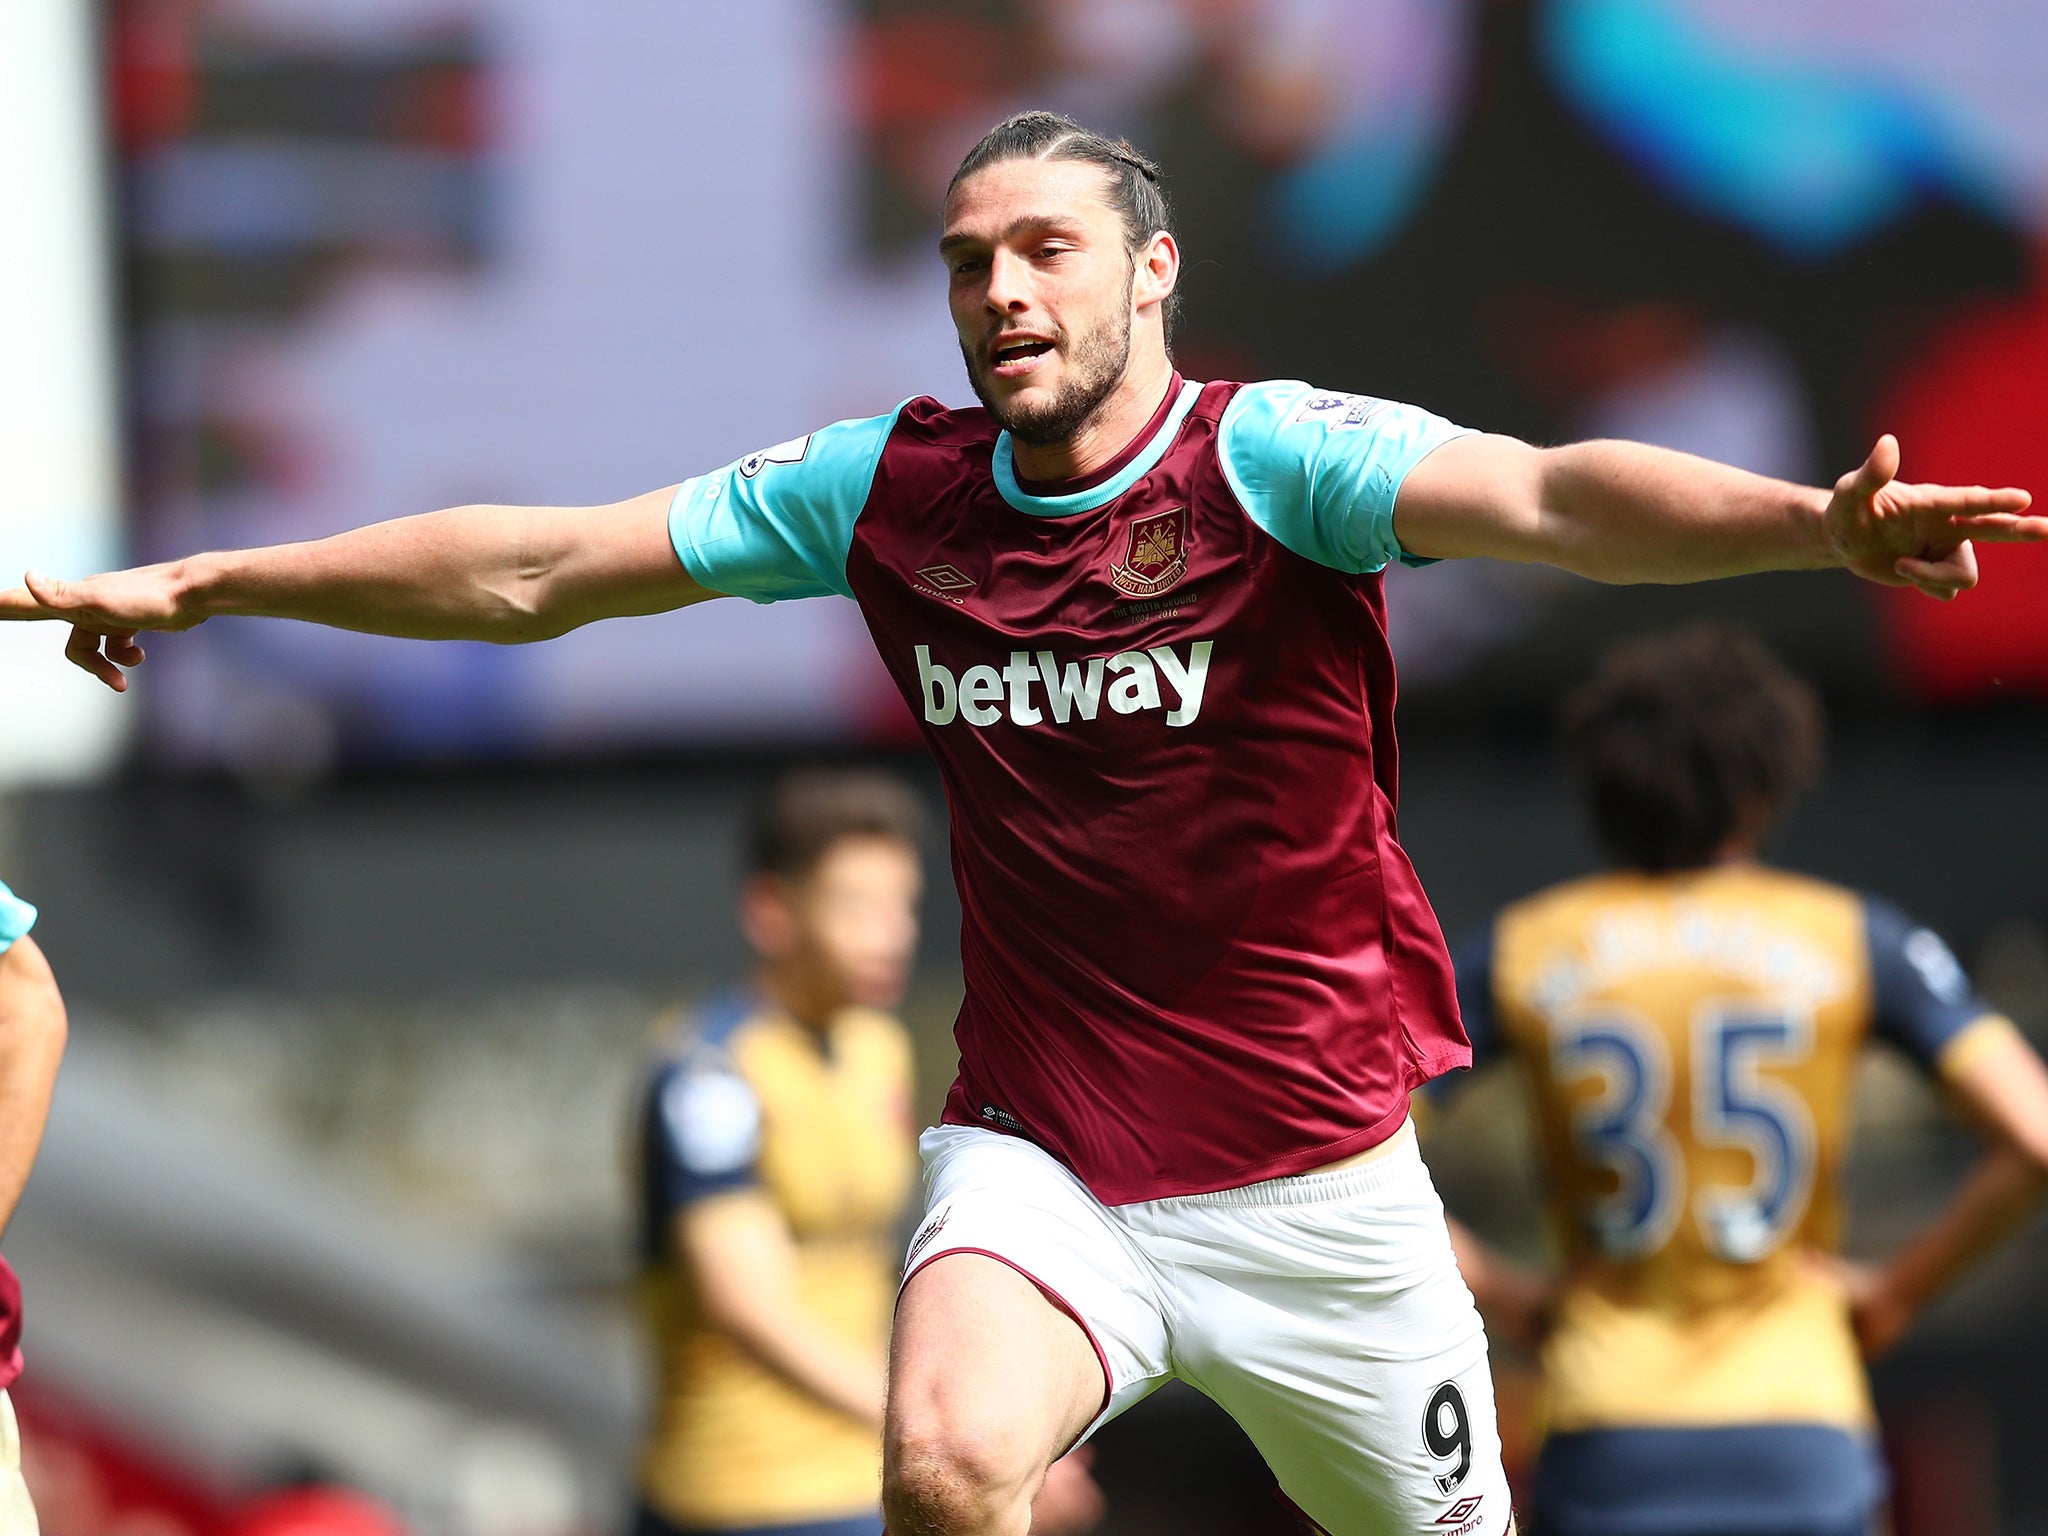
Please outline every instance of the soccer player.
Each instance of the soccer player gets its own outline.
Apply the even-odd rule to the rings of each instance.
[[[1758,863],[1759,842],[1818,765],[1821,722],[1816,698],[1745,634],[1707,627],[1619,647],[1566,705],[1566,747],[1613,871],[1548,889],[1510,907],[1458,959],[1463,1018],[1478,1062],[1511,1055],[1524,1066],[1567,1270],[1555,1285],[1532,1284],[1460,1231],[1462,1268],[1495,1326],[1541,1341],[1550,1426],[1534,1484],[1535,1518],[1546,1536],[1867,1536],[1884,1489],[1861,1353],[1884,1350],[1936,1294],[2025,1220],[2048,1185],[2048,1072],[2011,1024],[1981,1003],[1942,940],[1886,902]],[[1835,1260],[1855,1055],[1871,1039],[1896,1047],[1950,1090],[1991,1135],[1990,1150],[1936,1221],[1886,1263],[1866,1270]]]
[[[896,1269],[895,1236],[914,1181],[909,1037],[890,1012],[903,997],[918,933],[920,807],[906,788],[882,774],[814,771],[786,776],[761,804],[738,916],[757,963],[750,979],[667,1026],[644,1085],[640,1119],[645,1290],[658,1386],[639,1466],[639,1536],[878,1536],[877,1496],[886,1345]],[[1090,1502],[1086,1471],[1068,1465],[1051,1491],[1070,1507]],[[1043,1507],[1036,1530],[1083,1530]]]
[[[1417,407],[1290,382],[1200,383],[1177,375],[1167,345],[1181,260],[1156,168],[1130,149],[1047,112],[1004,121],[967,154],[945,200],[940,248],[953,322],[981,409],[950,410],[927,398],[787,441],[672,487],[602,508],[452,508],[275,549],[203,555],[76,582],[35,575],[0,597],[0,617],[68,621],[70,659],[118,690],[143,654],[136,635],[233,613],[288,617],[396,635],[535,641],[607,616],[668,610],[729,593],[764,603],[836,592],[854,597],[945,778],[962,915],[961,1067],[941,1125],[922,1138],[929,1216],[913,1244],[893,1332],[883,1502],[893,1536],[1016,1536],[1055,1457],[1172,1376],[1208,1392],[1247,1428],[1291,1498],[1334,1536],[1409,1530],[1491,1536],[1511,1527],[1482,1333],[1406,1117],[1409,1090],[1469,1058],[1442,935],[1395,833],[1394,676],[1378,573],[1390,560],[1482,556],[1551,563],[1609,581],[1682,581],[1767,569],[1836,567],[1950,597],[1976,582],[1972,540],[2048,538],[2023,491],[1900,484],[1892,438],[1827,492],[1648,447],[1604,441],[1548,449],[1463,430]]]
[[[0,882],[0,1235],[12,1218],[39,1149],[66,1037],[66,1011],[50,968],[29,933],[38,913]],[[38,1521],[20,1470],[20,1444],[15,1418],[7,1393],[21,1373],[22,1302],[19,1281],[4,1259],[0,1259],[0,1536],[35,1536]]]

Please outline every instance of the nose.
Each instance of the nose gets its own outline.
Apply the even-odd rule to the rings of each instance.
[[[1029,265],[1004,248],[998,247],[992,255],[985,303],[991,311],[998,314],[1014,314],[1027,308],[1029,303],[1028,293]]]

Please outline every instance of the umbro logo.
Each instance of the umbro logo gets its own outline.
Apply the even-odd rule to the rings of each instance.
[[[952,593],[976,586],[975,582],[951,564],[941,564],[921,569],[915,573],[918,578],[943,593]]]
[[[924,595],[940,599],[956,606],[965,606],[965,593],[977,585],[976,581],[949,563],[940,563],[916,571],[912,579],[913,588]]]
[[[1477,1517],[1483,1500],[1482,1495],[1468,1497],[1457,1502],[1434,1522],[1437,1527],[1457,1527],[1449,1536],[1458,1536],[1477,1529],[1479,1522]]]

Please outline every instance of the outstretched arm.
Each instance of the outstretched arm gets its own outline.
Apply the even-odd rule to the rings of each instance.
[[[1416,465],[1402,485],[1395,508],[1395,531],[1404,552],[1423,557],[1481,556],[1553,565],[1607,582],[1683,582],[1771,570],[1844,566],[1867,579],[1950,599],[1978,580],[1971,540],[2034,542],[2048,539],[2048,517],[2027,516],[2030,497],[2024,490],[1903,484],[1896,479],[1900,453],[1894,437],[1881,437],[1867,461],[1828,491],[1779,481],[1674,451],[1623,441],[1592,441],[1543,450],[1503,436],[1472,435],[1445,442]]]
[[[25,935],[0,952],[0,1230],[9,1223],[39,1149],[67,1033],[66,1013],[59,990],[41,950]]]
[[[317,541],[203,555],[71,582],[29,574],[23,587],[0,592],[0,620],[59,620],[74,626],[65,654],[118,692],[127,687],[123,670],[145,659],[136,637],[143,630],[184,630],[219,614],[281,617],[390,636],[515,643],[550,638],[600,618],[663,612],[717,595],[687,575],[667,534],[672,487],[602,507],[467,506],[375,524]]]
[[[1873,1357],[1891,1346],[1936,1297],[2030,1220],[2048,1189],[2048,1070],[2017,1030],[2001,1023],[1985,1026],[1981,1042],[1964,1041],[1962,1058],[1947,1074],[1952,1089],[1992,1138],[1991,1147],[1935,1220],[1887,1261],[1875,1266],[1843,1266],[1857,1332],[1865,1352]]]

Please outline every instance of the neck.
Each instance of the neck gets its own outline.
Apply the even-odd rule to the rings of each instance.
[[[821,1036],[826,1032],[837,1009],[832,1000],[821,995],[821,990],[792,968],[764,964],[756,973],[756,986],[762,996],[808,1030]]]
[[[1011,449],[1017,474],[1031,481],[1054,482],[1086,477],[1113,461],[1143,431],[1165,398],[1174,370],[1163,349],[1147,349],[1142,359],[1134,347],[1132,359],[1117,387],[1071,437],[1059,443],[1033,445],[1011,438]]]

